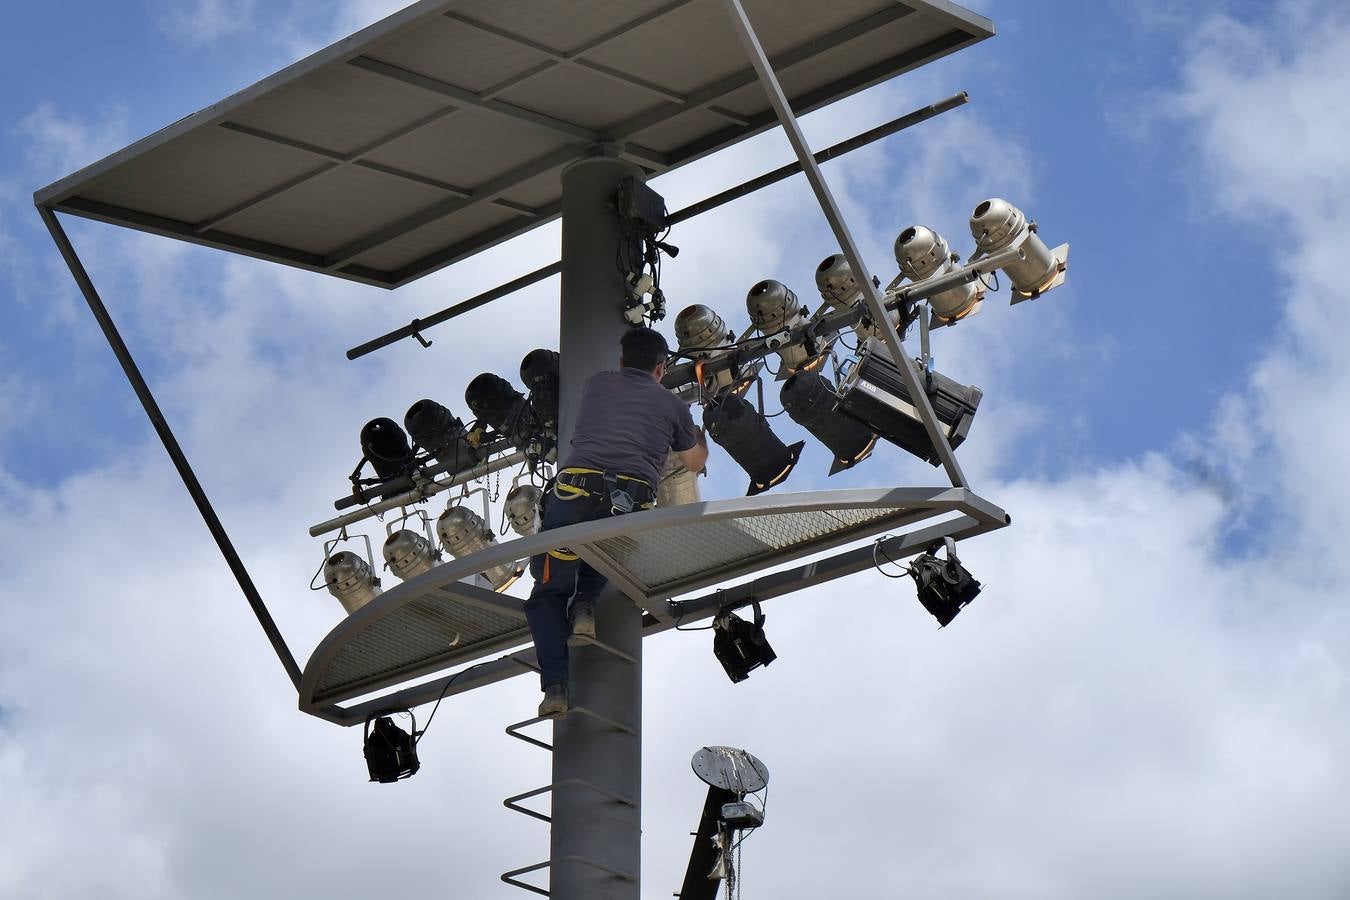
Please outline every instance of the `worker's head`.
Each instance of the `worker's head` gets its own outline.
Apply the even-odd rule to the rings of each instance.
[[[621,367],[638,369],[650,373],[659,381],[664,375],[665,362],[669,355],[669,349],[666,341],[662,334],[648,327],[634,327],[625,332],[621,340],[621,352],[620,363]]]

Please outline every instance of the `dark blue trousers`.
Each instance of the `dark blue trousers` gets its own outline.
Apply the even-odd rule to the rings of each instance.
[[[567,639],[570,634],[569,608],[593,604],[608,580],[581,560],[560,558],[556,555],[542,554],[531,558],[530,569],[534,584],[530,597],[523,604],[540,667],[542,688],[568,681],[568,654]],[[541,520],[541,531],[612,516],[612,506],[599,496],[566,499],[549,490],[545,495]]]

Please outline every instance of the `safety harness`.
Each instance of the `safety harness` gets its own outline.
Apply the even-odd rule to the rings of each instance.
[[[613,515],[622,515],[638,509],[651,509],[655,503],[655,490],[649,482],[641,478],[582,467],[568,467],[560,470],[555,477],[552,490],[557,498],[567,500],[595,497],[600,497],[609,504]],[[565,547],[547,551],[544,562],[543,581],[549,581],[549,557],[567,561],[578,560],[578,556]]]

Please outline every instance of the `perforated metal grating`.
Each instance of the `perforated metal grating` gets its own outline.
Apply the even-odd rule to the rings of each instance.
[[[626,535],[598,542],[595,546],[620,565],[649,593],[664,593],[688,579],[824,538],[893,516],[902,510],[894,507],[882,508],[841,508],[830,510],[802,511],[709,521],[698,521],[653,532]]]
[[[528,640],[528,633],[520,619],[486,610],[457,600],[438,589],[428,592],[364,629],[341,647],[324,671],[318,683],[317,694],[322,696],[388,673],[451,657],[456,652],[515,637],[523,642]]]

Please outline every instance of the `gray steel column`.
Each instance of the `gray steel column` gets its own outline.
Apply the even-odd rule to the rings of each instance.
[[[618,731],[593,717],[574,713],[555,720],[553,762],[552,813],[550,889],[553,900],[635,900],[639,899],[641,756],[641,611],[619,591],[609,586],[597,601],[597,638],[637,659],[636,664],[594,646],[571,648],[571,703],[633,728],[634,734]],[[584,381],[594,373],[618,366],[619,340],[628,326],[622,316],[623,281],[615,263],[620,230],[613,200],[623,177],[642,174],[638,167],[611,157],[596,157],[575,162],[563,171],[560,349],[561,360],[559,460],[566,459]],[[633,800],[631,807],[575,783],[574,779]],[[631,881],[617,877],[582,860],[633,876]]]

